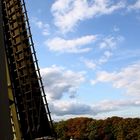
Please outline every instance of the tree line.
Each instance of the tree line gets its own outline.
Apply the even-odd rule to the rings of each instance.
[[[77,118],[74,118],[63,121],[65,120],[63,120],[59,122],[55,122],[54,126],[57,134],[58,139],[63,140],[68,140],[72,139],[77,140],[140,140],[140,118],[128,118],[114,117],[108,118],[104,120],[97,120],[90,118],[81,117]]]

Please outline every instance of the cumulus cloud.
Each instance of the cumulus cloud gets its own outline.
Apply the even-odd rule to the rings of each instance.
[[[121,100],[116,100],[118,101],[112,100],[104,100],[97,103],[90,104],[86,103],[82,103],[75,100],[62,100],[62,97],[67,96],[72,96],[74,97],[76,92],[81,84],[85,81],[85,78],[83,72],[77,72],[77,73],[70,70],[66,70],[65,68],[61,67],[52,66],[52,67],[41,69],[41,73],[43,78],[43,80],[45,87],[47,98],[50,101],[49,106],[52,113],[55,116],[63,117],[64,116],[68,116],[74,115],[72,116],[81,115],[94,116],[98,115],[102,113],[110,113],[108,112],[123,110],[130,107],[135,107],[140,106],[140,101],[139,99]],[[135,95],[140,93],[139,82],[140,84],[140,73],[139,71],[140,67],[140,63],[136,63],[136,64],[131,65],[126,68],[124,68],[119,72],[114,72],[110,73],[105,71],[100,72],[97,74],[97,78],[92,82],[95,84],[98,82],[111,82],[115,88],[125,88],[129,94]]]
[[[103,52],[102,56],[97,60],[98,59],[94,60],[85,58],[82,58],[81,60],[85,65],[87,68],[94,70],[98,67],[105,63],[107,63],[110,58],[113,54],[111,51],[107,51]]]
[[[98,109],[97,109],[96,113],[108,112],[112,111],[116,111],[122,109],[126,107],[140,106],[140,100],[116,100],[118,101],[111,100],[113,101],[109,100],[104,100],[100,102],[93,107],[100,108]]]
[[[99,43],[99,48],[102,49],[111,49],[111,50],[116,48],[118,44],[119,43],[123,41],[124,39],[124,37],[120,36],[115,37],[113,36],[107,36],[109,37],[105,37],[102,41],[103,42]]]
[[[139,10],[140,8],[140,0],[137,0],[134,4],[129,6],[128,9],[131,10]]]
[[[139,107],[140,105],[140,100],[112,100],[114,101],[109,100],[105,100],[103,101],[102,101],[93,105],[89,105],[87,104],[74,101],[56,101],[53,105],[53,103],[50,104],[50,108],[53,114],[54,115],[58,116],[73,115],[90,115],[95,116],[101,113],[109,112],[114,111],[123,110],[124,108],[135,107]]]
[[[64,52],[71,53],[81,53],[88,52],[92,49],[87,47],[83,48],[82,47],[91,43],[95,41],[96,40],[96,36],[94,35],[86,35],[88,36],[84,36],[79,38],[68,40],[62,39],[64,38],[57,37],[46,41],[45,44],[51,51],[61,52],[64,53]]]
[[[97,65],[101,65],[107,62],[113,54],[111,51],[106,51],[102,54],[104,55],[99,59],[97,63],[99,64]]]
[[[100,56],[99,54],[100,57],[97,59],[91,60],[93,59],[82,58],[81,60],[85,65],[88,68],[93,70],[99,66],[100,66],[108,62],[113,55],[114,50],[116,50],[119,45],[124,39],[124,37],[120,36],[114,37],[116,36],[108,36],[100,40],[99,41],[96,46],[99,46],[98,47],[98,48],[96,47],[96,50],[97,48],[100,52]]]
[[[70,101],[69,102],[67,101],[68,102],[64,101],[59,102],[61,101],[54,103],[56,104],[51,104],[51,105],[50,107],[53,113],[54,114],[58,116],[71,115],[81,115],[86,114],[90,114],[94,113],[92,111],[92,107],[89,105],[84,104],[76,102]]]
[[[96,79],[91,81],[92,84],[95,84],[99,82],[111,82],[115,88],[121,88],[126,90],[126,94],[136,96],[140,96],[140,70],[139,72],[140,67],[140,63],[136,63],[131,65],[130,65],[127,67],[122,69],[118,72],[115,71],[110,73],[106,71],[101,71],[97,73],[97,75]]]
[[[107,62],[108,62],[108,61],[111,57],[112,55],[113,57],[113,53],[116,48],[117,50],[118,45],[122,42],[124,41],[124,37],[122,36],[116,36],[118,37],[112,36],[107,36],[109,37],[105,37],[99,44],[99,48],[102,50],[104,50],[103,54],[99,60],[97,61],[98,65],[101,65]]]
[[[110,14],[119,9],[123,8],[125,5],[124,3],[120,1],[121,2],[114,3],[110,0],[96,0],[92,1],[84,0],[57,0],[52,6],[51,10],[54,17],[54,22],[55,24],[61,31],[66,32],[70,31],[76,26],[79,21],[82,21],[86,19],[89,19],[96,16],[106,15]]]
[[[40,30],[41,28],[42,34],[46,36],[50,34],[49,29],[50,31],[50,27],[49,24],[45,23],[37,18],[33,17],[35,18],[32,18],[31,22],[32,21]]]
[[[87,68],[94,70],[97,66],[96,62],[90,59],[88,59],[82,58],[81,60],[85,65]]]
[[[98,67],[105,63],[109,60],[112,55],[113,54],[109,51],[105,51],[101,57],[97,60],[95,60],[83,58],[81,60],[85,65],[87,68],[94,70]]]
[[[65,95],[69,95],[70,98],[74,97],[81,83],[83,83],[85,79],[84,76],[83,72],[75,72],[70,70],[66,70],[66,69],[62,67],[52,66],[48,68],[41,69],[41,75],[42,75],[45,88],[45,91],[47,96],[49,100],[54,100],[60,99]]]

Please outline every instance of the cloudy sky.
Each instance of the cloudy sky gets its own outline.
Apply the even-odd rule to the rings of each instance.
[[[84,116],[96,118],[104,118],[112,116],[131,117],[140,117],[140,38],[140,0],[39,0],[25,0],[26,4],[30,23],[40,68],[50,109],[54,120],[66,119],[71,117]]]

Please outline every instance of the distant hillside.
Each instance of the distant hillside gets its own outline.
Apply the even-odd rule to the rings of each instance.
[[[66,120],[67,121],[62,121],[55,123],[55,128],[59,139],[62,140],[70,140],[70,138],[76,140],[140,140],[140,118],[129,118],[123,119],[125,118],[116,117],[108,118],[104,120],[96,120],[91,118],[87,118],[79,117],[81,118],[77,118]]]

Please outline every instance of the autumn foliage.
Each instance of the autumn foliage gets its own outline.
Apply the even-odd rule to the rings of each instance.
[[[70,138],[73,138],[75,140],[140,140],[140,119],[138,118],[129,118],[125,119],[118,117],[106,118],[108,119],[102,120],[95,120],[91,118],[87,118],[81,117],[79,118],[75,118],[64,121],[62,121],[55,123],[55,127],[57,134],[58,138],[61,140],[70,140]]]

